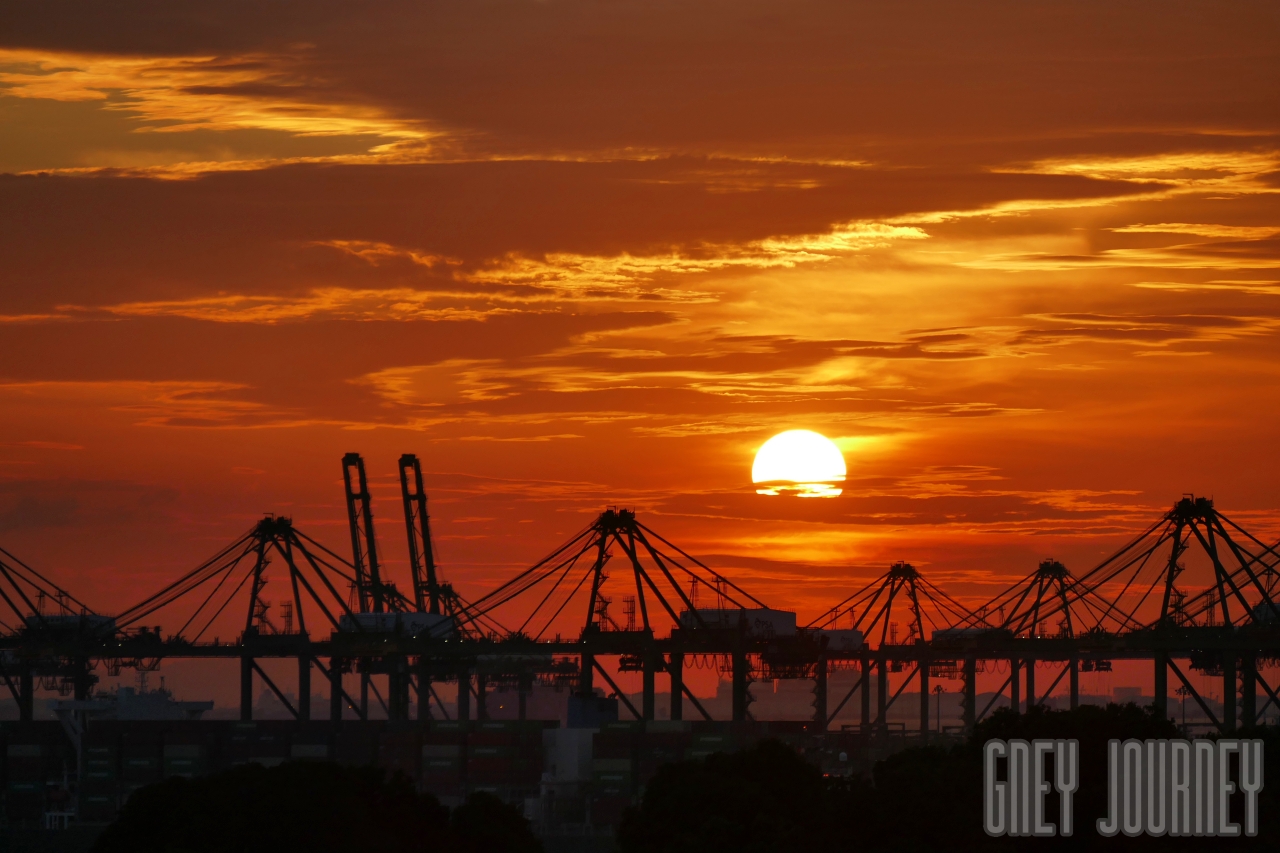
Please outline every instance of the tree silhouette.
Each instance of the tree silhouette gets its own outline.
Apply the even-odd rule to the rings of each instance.
[[[627,813],[617,835],[621,853],[756,853],[784,853],[814,850],[831,846],[833,826],[828,818],[841,794],[826,782],[819,770],[799,757],[794,750],[776,741],[763,741],[752,749],[732,754],[714,754],[701,761],[685,761],[662,766],[648,786],[639,807]]]
[[[1260,795],[1260,832],[1256,838],[1102,838],[1094,828],[1107,806],[1107,742],[1111,739],[1179,738],[1177,727],[1152,709],[1112,704],[1059,712],[1038,707],[1023,715],[1001,710],[979,725],[967,741],[952,747],[930,746],[905,749],[875,764],[869,779],[825,778],[790,748],[773,740],[733,755],[721,755],[664,766],[645,791],[642,802],[625,817],[617,835],[621,853],[753,853],[825,850],[834,853],[991,853],[1083,851],[1198,851],[1275,849],[1280,833],[1280,784],[1265,785]],[[1066,838],[989,838],[982,829],[983,767],[982,746],[990,738],[1074,738],[1080,742],[1080,784],[1073,811],[1075,834]],[[1280,765],[1280,731],[1265,727],[1241,734],[1265,739],[1267,769]],[[1058,797],[1046,796],[1047,820],[1057,823]]]
[[[491,795],[475,794],[453,815],[432,796],[415,792],[410,782],[400,774],[389,779],[376,768],[351,768],[325,762],[288,762],[272,768],[249,764],[197,779],[172,778],[135,792],[114,823],[103,832],[93,848],[96,853],[269,853],[376,850],[380,853],[538,853],[542,849],[521,814]]]

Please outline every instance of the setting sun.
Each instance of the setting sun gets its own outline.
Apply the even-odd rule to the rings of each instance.
[[[766,485],[756,492],[767,495],[792,494],[802,497],[836,497],[843,491],[833,483],[844,482],[846,474],[845,461],[839,448],[830,440],[818,433],[808,430],[790,430],[772,437],[757,451],[752,470],[753,483]]]

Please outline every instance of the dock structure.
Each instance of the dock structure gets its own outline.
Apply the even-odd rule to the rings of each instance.
[[[254,732],[254,689],[266,687],[291,715],[290,749],[276,748],[277,758],[332,757],[343,751],[379,755],[379,737],[408,744],[416,778],[442,791],[509,780],[524,796],[541,785],[541,749],[576,750],[574,735],[546,735],[547,726],[527,719],[528,697],[537,683],[568,690],[570,727],[598,731],[654,732],[655,741],[711,743],[711,733],[765,731],[752,721],[750,684],[759,679],[811,679],[814,713],[789,725],[807,737],[855,737],[864,751],[887,734],[891,707],[911,684],[919,696],[919,740],[930,736],[930,679],[960,680],[963,727],[970,730],[1000,703],[1019,713],[1045,702],[1065,681],[1069,707],[1079,704],[1081,672],[1107,671],[1115,661],[1142,661],[1151,667],[1155,709],[1167,715],[1170,678],[1220,733],[1251,727],[1280,701],[1262,666],[1280,657],[1279,552],[1219,511],[1210,499],[1187,496],[1099,565],[1077,574],[1052,558],[980,606],[965,605],[908,562],[897,563],[805,626],[666,539],[629,509],[609,508],[546,557],[472,601],[446,583],[433,545],[421,466],[415,455],[402,455],[398,469],[412,574],[406,592],[396,587],[379,560],[372,501],[363,460],[354,452],[342,458],[352,549],[350,558],[328,549],[285,516],[267,515],[216,554],[115,616],[101,613],[0,547],[0,676],[17,704],[20,721],[6,730],[9,760],[53,747],[25,744],[38,690],[57,692],[89,707],[97,672],[147,671],[170,659],[239,661],[239,724]],[[82,790],[90,790],[91,745],[123,756],[127,731],[73,715],[63,725],[74,746]],[[686,683],[686,667],[694,660],[713,660],[732,685],[729,719],[716,721]],[[217,729],[223,754],[240,755],[229,723],[184,721],[175,737],[214,749],[194,732]],[[494,689],[517,693],[518,721],[493,721],[488,702]],[[978,674],[991,668],[1008,672],[1000,686],[979,709]],[[1221,678],[1221,708],[1217,714],[1189,676]],[[278,683],[262,664],[270,659],[296,662],[296,683]],[[313,676],[328,690],[328,719],[312,719]],[[641,673],[639,701],[634,703],[615,681],[614,672]],[[832,671],[854,670],[857,680],[840,696],[827,695]],[[858,708],[858,723],[828,732],[846,707]],[[657,720],[659,685],[668,688],[667,720]],[[441,701],[440,684],[455,686],[453,702]],[[1037,685],[1037,668],[1054,674],[1047,686]],[[176,741],[174,754],[203,751]],[[605,741],[633,743],[617,732]],[[233,639],[220,639],[233,620]]]

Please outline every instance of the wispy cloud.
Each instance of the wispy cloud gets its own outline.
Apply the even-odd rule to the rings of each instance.
[[[139,126],[140,131],[173,133],[198,129],[263,129],[306,135],[368,134],[392,140],[422,142],[431,136],[423,127],[392,118],[376,108],[352,103],[335,103],[319,96],[325,81],[310,78],[279,55],[145,57],[0,49],[0,89],[9,97],[66,101],[103,101],[106,108],[130,113],[147,123]]]
[[[1131,286],[1147,289],[1177,292],[1212,291],[1223,291],[1265,295],[1280,295],[1280,281],[1226,280],[1213,280],[1206,282],[1136,282]]]
[[[1263,175],[1275,171],[1280,163],[1280,152],[1243,149],[1236,150],[1173,151],[1141,156],[1104,156],[1044,159],[1019,167],[1003,167],[1001,171],[1022,171],[1040,174],[1076,175],[1101,180],[1120,180],[1169,184],[1182,191],[1225,191],[1270,193],[1275,190],[1260,179]]]
[[[1156,224],[1134,224],[1108,229],[1114,232],[1121,233],[1186,234],[1205,237],[1238,240],[1266,239],[1280,233],[1280,226],[1247,226],[1218,224],[1158,223]]]

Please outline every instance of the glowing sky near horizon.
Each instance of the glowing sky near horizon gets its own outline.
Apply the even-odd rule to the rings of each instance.
[[[0,543],[107,612],[132,602],[221,548],[266,512],[283,513],[336,550],[344,548],[340,456],[365,453],[390,573],[406,575],[394,460],[405,451],[423,458],[442,571],[471,596],[549,552],[608,504],[634,507],[649,524],[765,600],[810,618],[903,558],[963,599],[981,600],[1052,555],[1080,574],[1188,492],[1212,495],[1231,516],[1272,537],[1280,533],[1276,419],[1280,385],[1280,12],[1274,3],[903,4],[715,2],[302,3],[18,5],[0,35]],[[752,455],[768,437],[801,424],[831,438],[855,465],[835,499],[797,502],[755,494]]]

